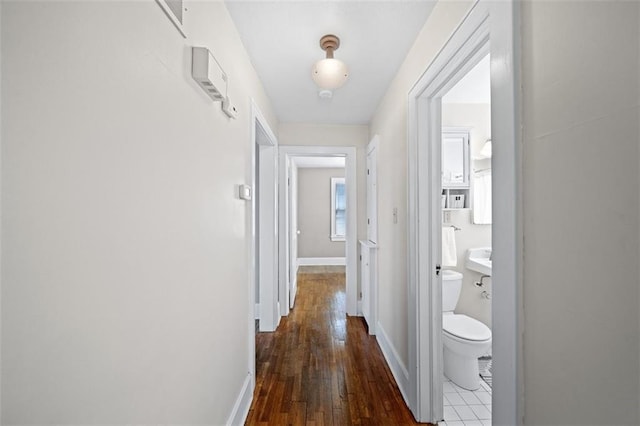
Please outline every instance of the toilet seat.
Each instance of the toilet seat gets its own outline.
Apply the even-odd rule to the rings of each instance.
[[[443,330],[450,335],[459,339],[471,341],[483,341],[490,340],[492,336],[491,331],[485,324],[473,318],[460,314],[449,314],[447,315],[443,315]]]

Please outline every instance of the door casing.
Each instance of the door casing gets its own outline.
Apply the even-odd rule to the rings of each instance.
[[[345,156],[345,176],[347,195],[347,220],[345,246],[346,270],[346,300],[347,315],[356,316],[358,299],[357,290],[358,253],[357,242],[357,196],[356,173],[356,147],[329,146],[279,146],[279,183],[280,187],[279,194],[279,207],[281,211],[287,211],[287,179],[288,173],[286,165],[287,157],[302,156]],[[280,292],[284,300],[289,300],[291,291],[290,282],[286,277],[291,271],[287,270],[286,253],[287,244],[291,244],[291,230],[287,228],[285,215],[280,215],[280,228],[284,231],[279,235],[280,267],[279,280]],[[279,305],[281,315],[288,315],[290,309],[289,304],[283,304]],[[290,262],[289,268],[295,268],[295,264]]]
[[[481,0],[476,2],[454,33],[409,93],[408,120],[409,210],[408,262],[409,364],[410,378],[409,405],[417,420],[435,423],[443,419],[442,370],[442,306],[441,280],[435,269],[441,258],[441,203],[440,199],[441,97],[490,51],[491,57],[491,104],[493,156],[493,210],[494,224],[492,228],[493,259],[492,300],[493,363],[492,422],[497,425],[520,425],[523,421],[522,344],[522,311],[522,229],[521,166],[519,148],[521,137],[519,122],[519,10],[517,1],[491,2]]]

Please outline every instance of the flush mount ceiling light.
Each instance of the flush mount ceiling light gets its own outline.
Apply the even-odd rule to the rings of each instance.
[[[321,89],[320,93],[324,93],[340,87],[345,83],[348,77],[348,70],[346,65],[341,61],[334,58],[334,51],[338,49],[340,45],[340,41],[338,37],[334,35],[325,35],[320,40],[320,47],[326,51],[326,58],[315,63],[312,69],[312,77],[317,86]],[[322,97],[332,97],[326,95]]]

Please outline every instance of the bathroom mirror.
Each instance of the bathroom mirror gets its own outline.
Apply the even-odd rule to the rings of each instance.
[[[462,128],[443,128],[442,137],[442,184],[443,188],[468,188],[470,180],[469,175],[469,130]]]

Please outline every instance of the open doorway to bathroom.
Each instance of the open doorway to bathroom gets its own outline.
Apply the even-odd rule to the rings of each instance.
[[[473,68],[490,53],[491,85],[491,137],[493,148],[491,163],[492,184],[491,279],[491,325],[492,387],[491,421],[496,424],[520,424],[522,420],[523,389],[521,376],[522,332],[519,321],[521,313],[522,265],[521,193],[519,189],[521,170],[519,151],[521,136],[519,132],[519,106],[517,46],[518,2],[480,2],[476,3],[410,91],[408,98],[408,183],[408,217],[409,357],[409,384],[408,401],[414,415],[419,421],[435,423],[443,422],[444,393],[442,259],[443,208],[442,203],[442,98]],[[464,201],[472,203],[471,152],[469,158],[469,198]],[[473,424],[483,424],[481,419],[467,421]],[[462,197],[456,197],[455,201],[462,202]]]
[[[442,97],[441,124],[442,225],[441,242],[442,247],[443,351],[444,378],[443,387],[443,405],[444,421],[440,425],[468,423],[491,425],[492,376],[491,325],[491,252],[492,216],[491,183],[491,103],[490,56],[486,55]]]

